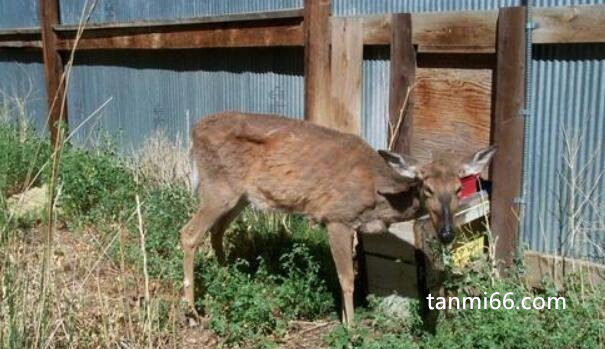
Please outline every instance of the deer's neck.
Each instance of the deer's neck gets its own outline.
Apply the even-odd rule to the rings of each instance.
[[[415,219],[425,214],[421,204],[419,195],[419,191],[417,187],[413,187],[410,192],[410,205],[401,212],[403,220],[408,220]]]

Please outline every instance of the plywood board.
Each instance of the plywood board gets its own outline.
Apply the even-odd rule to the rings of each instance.
[[[412,297],[418,297],[418,291],[416,266],[412,264],[407,264],[386,259],[374,256],[366,256],[368,284],[368,289],[370,293],[381,296],[387,296],[395,293],[403,296]]]
[[[416,78],[413,130],[411,152],[412,156],[422,161],[429,161],[433,158],[445,154],[461,157],[467,156],[473,152],[489,145],[490,137],[491,113],[492,103],[491,99],[492,73],[491,69],[468,69],[418,68]]]

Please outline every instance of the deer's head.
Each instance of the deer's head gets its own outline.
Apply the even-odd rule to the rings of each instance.
[[[481,172],[490,161],[497,148],[493,146],[480,150],[464,161],[437,160],[421,166],[411,164],[398,154],[386,151],[378,151],[382,156],[400,176],[416,181],[419,185],[419,197],[421,204],[428,213],[436,231],[439,239],[444,244],[450,244],[454,238],[454,215],[458,208],[459,202],[458,195],[461,188],[460,178]]]

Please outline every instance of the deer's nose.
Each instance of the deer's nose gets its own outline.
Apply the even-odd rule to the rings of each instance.
[[[439,232],[439,238],[442,243],[446,245],[449,245],[454,239],[455,235],[453,230],[451,226],[450,225],[446,225],[441,228]]]

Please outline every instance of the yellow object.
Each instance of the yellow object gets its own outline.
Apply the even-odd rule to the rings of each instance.
[[[468,264],[473,258],[477,258],[483,254],[484,246],[484,236],[479,236],[465,243],[460,246],[453,249],[452,254],[452,263],[455,268],[462,268]]]

